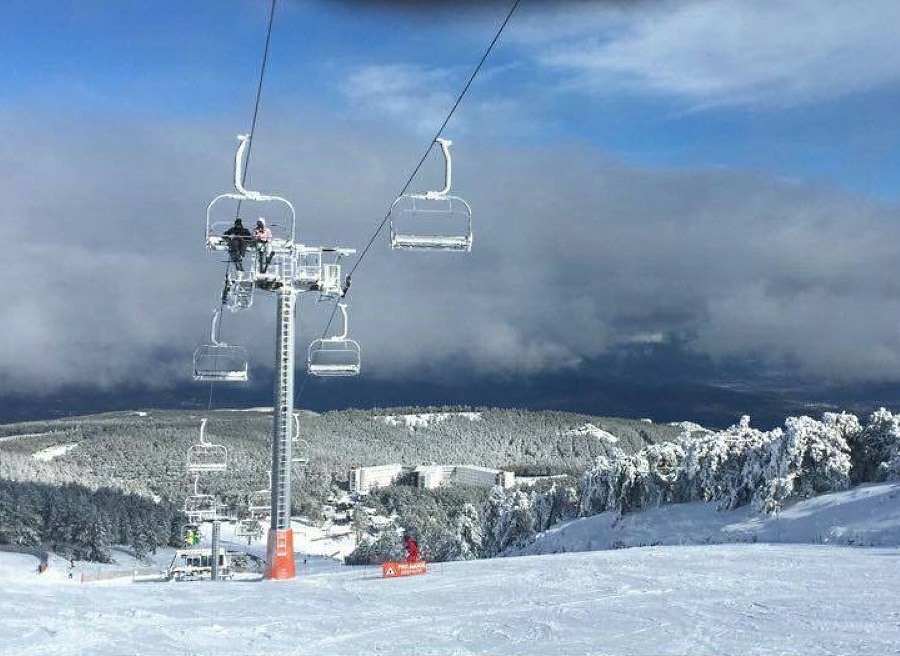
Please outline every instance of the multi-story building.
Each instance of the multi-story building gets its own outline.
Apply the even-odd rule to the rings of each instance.
[[[390,464],[365,467],[361,466],[351,467],[349,481],[350,492],[363,495],[367,494],[373,489],[390,485],[402,474],[402,466],[399,464]]]
[[[515,483],[515,476],[513,472],[468,465],[424,465],[417,467],[414,471],[416,486],[420,488],[431,489],[447,483],[455,483],[486,487],[497,485],[507,488],[512,487]]]

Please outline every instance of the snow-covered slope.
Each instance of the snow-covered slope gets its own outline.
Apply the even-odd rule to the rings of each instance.
[[[599,428],[591,423],[585,423],[585,424],[576,429],[566,431],[565,434],[570,435],[589,435],[598,439],[607,441],[614,444],[618,442],[618,438],[605,430]]]
[[[900,482],[859,486],[847,491],[827,494],[796,502],[776,515],[768,516],[756,514],[747,506],[731,511],[719,511],[712,503],[694,503],[672,504],[619,517],[614,513],[608,512],[559,524],[539,536],[527,548],[508,550],[507,554],[538,554],[598,550],[647,545],[709,544],[735,542],[806,543],[870,546],[900,546]]]
[[[66,444],[56,445],[42,449],[33,453],[32,458],[42,461],[47,462],[64,455],[68,452],[77,447],[78,443],[68,443]]]
[[[21,655],[218,654],[279,653],[302,654],[568,654],[883,654],[895,652],[900,639],[896,590],[900,584],[900,550],[768,544],[651,548],[463,562],[433,566],[427,576],[383,581],[375,568],[346,568],[325,560],[310,559],[298,580],[257,582],[131,583],[119,580],[86,585],[49,573],[39,576],[33,572],[33,558],[0,553],[0,653]]]
[[[132,583],[122,565],[107,567],[127,576],[80,584],[78,575],[69,580],[63,559],[51,558],[49,571],[38,575],[34,556],[0,553],[0,654],[234,654],[276,652],[299,654],[573,654],[811,654],[892,654],[900,642],[896,589],[900,584],[900,548],[856,548],[836,544],[900,544],[900,483],[867,486],[798,502],[771,519],[741,511],[717,512],[711,504],[679,504],[616,518],[605,514],[560,525],[539,538],[530,550],[570,552],[431,565],[428,576],[382,581],[378,568],[344,567],[334,560],[313,556],[346,548],[351,535],[326,535],[319,529],[295,525],[298,579],[291,581],[160,583]],[[662,546],[609,550],[614,544],[658,544]],[[707,542],[755,540],[756,544],[690,544]],[[815,541],[835,544],[777,544],[794,541]],[[260,554],[264,545],[256,541],[250,551]]]

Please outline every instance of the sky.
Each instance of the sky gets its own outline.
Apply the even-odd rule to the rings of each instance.
[[[895,110],[900,100],[900,56],[894,40],[900,5],[885,0],[761,3],[747,0],[523,2],[443,135],[453,140],[454,191],[473,207],[474,248],[471,254],[391,252],[383,232],[357,269],[350,298],[350,334],[362,345],[364,374],[357,382],[309,381],[300,404],[323,408],[406,402],[517,405],[676,419],[737,416],[773,394],[805,402],[867,402],[871,389],[892,390],[900,378],[900,298],[894,270],[900,214],[900,133]],[[235,135],[250,128],[270,5],[263,0],[222,0],[189,3],[13,2],[1,6],[0,183],[10,280],[0,321],[0,398],[7,409],[27,398],[31,415],[92,398],[97,406],[150,405],[184,395],[204,402],[209,390],[189,382],[191,354],[204,341],[221,290],[222,256],[204,250],[205,203],[231,186]],[[364,248],[513,3],[278,0],[247,185],[290,198],[300,212],[299,241]],[[251,311],[224,317],[223,337],[252,351],[250,402],[264,401],[271,382],[275,301],[259,294]],[[323,330],[331,306],[302,299],[298,353]],[[414,191],[440,188],[441,162],[435,150],[412,185]],[[241,394],[232,390],[219,397],[240,404]]]

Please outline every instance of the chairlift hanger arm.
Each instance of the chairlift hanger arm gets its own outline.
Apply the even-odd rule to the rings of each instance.
[[[431,199],[439,199],[448,195],[450,191],[452,182],[452,158],[450,152],[450,147],[453,141],[439,137],[434,140],[439,144],[444,158],[444,188],[439,191],[432,191],[426,192],[425,197]]]

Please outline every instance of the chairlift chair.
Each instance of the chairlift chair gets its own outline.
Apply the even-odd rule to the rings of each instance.
[[[198,487],[199,475],[195,475],[194,484],[194,493],[186,497],[183,507],[183,512],[187,517],[189,522],[196,523],[200,523],[206,521],[214,521],[217,517],[218,503],[213,495],[199,493]]]
[[[253,298],[253,293],[257,272],[257,261],[254,257],[251,271],[242,271],[228,272],[225,279],[225,287],[222,299],[225,307],[233,312],[248,309],[252,306]]]
[[[297,267],[295,273],[295,281],[304,291],[318,291],[318,300],[328,300],[342,298],[350,285],[342,275],[341,259],[355,253],[355,249],[321,246],[306,246],[298,245],[295,251]]]
[[[246,518],[238,521],[234,535],[239,538],[246,538],[249,544],[255,539],[259,538],[263,535],[264,530],[258,519],[250,518]]]
[[[268,472],[268,488],[252,492],[248,496],[248,513],[250,518],[255,519],[268,519],[271,515],[272,497],[271,493],[272,481],[272,473],[270,469]]]
[[[217,308],[213,316],[211,332],[211,342],[198,348],[194,353],[193,364],[193,379],[197,381],[213,381],[246,382],[248,378],[248,369],[249,359],[247,350],[242,347],[232,346],[218,340],[218,333],[221,311]]]
[[[224,237],[224,232],[233,225],[234,217],[230,217],[226,220],[218,220],[213,217],[216,206],[228,201],[235,201],[248,209],[247,215],[252,216],[261,211],[252,209],[259,203],[276,205],[284,207],[284,219],[280,222],[268,221],[268,227],[273,231],[273,237],[269,245],[270,253],[289,253],[293,248],[297,219],[294,207],[288,200],[280,196],[268,195],[257,191],[249,190],[244,187],[244,172],[246,160],[246,152],[252,138],[251,134],[237,135],[238,145],[234,162],[234,191],[216,196],[207,206],[205,245],[209,251],[229,251],[228,239]]]
[[[473,240],[471,207],[464,199],[450,194],[452,179],[452,161],[450,152],[451,140],[438,138],[445,164],[445,187],[439,191],[429,191],[424,194],[403,194],[394,201],[389,214],[390,222],[390,247],[396,250],[445,251],[470,252]]]
[[[308,351],[307,369],[309,374],[315,376],[354,376],[360,373],[361,365],[359,344],[355,340],[347,339],[348,323],[345,303],[337,303],[343,317],[343,331],[338,335],[314,340],[310,343]]]
[[[189,547],[198,545],[202,541],[203,537],[199,523],[191,523],[182,526],[181,534],[184,545]]]
[[[205,433],[207,418],[203,418],[201,422],[199,443],[190,446],[187,455],[187,469],[189,473],[212,472],[224,472],[227,468],[228,457],[227,448],[223,445],[214,444],[206,440]]]
[[[250,493],[248,499],[248,512],[251,518],[258,520],[270,517],[271,513],[271,489],[261,490]]]
[[[299,421],[299,413],[294,412],[294,431],[292,435],[292,442],[296,445],[306,445],[306,451],[309,452],[309,443],[305,440],[301,440],[299,437],[300,426]],[[309,458],[305,457],[292,455],[291,463],[297,464],[303,467],[307,466],[309,463]]]

